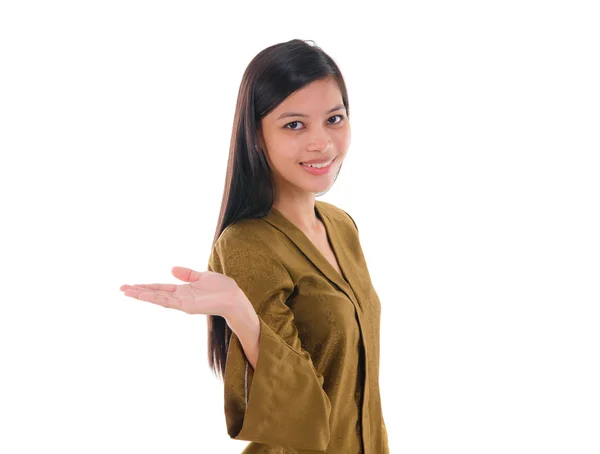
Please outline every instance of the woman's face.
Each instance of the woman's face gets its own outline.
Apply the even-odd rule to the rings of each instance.
[[[277,193],[288,192],[297,195],[301,193],[317,193],[327,191],[333,183],[350,144],[351,132],[350,125],[338,86],[333,77],[316,81],[293,93],[261,120],[261,130],[258,131],[260,147],[264,150],[272,172]],[[309,161],[328,161],[335,158],[326,172],[319,174],[310,173],[301,163]]]

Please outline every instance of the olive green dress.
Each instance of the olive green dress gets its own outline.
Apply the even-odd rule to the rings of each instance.
[[[231,334],[224,378],[224,408],[228,434],[233,439],[251,441],[242,453],[278,453],[389,454],[386,428],[382,413],[379,385],[380,320],[380,301],[372,284],[360,243],[357,226],[348,213],[332,204],[316,200],[315,213],[323,223],[343,276],[337,271],[304,233],[273,207],[264,218],[240,220],[227,227],[221,234],[210,255],[208,269],[232,277],[245,293],[257,312],[260,323],[259,352],[255,371],[248,362],[238,337]]]

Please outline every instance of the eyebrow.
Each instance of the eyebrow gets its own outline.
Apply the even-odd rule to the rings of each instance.
[[[304,114],[300,113],[290,112],[286,112],[281,115],[276,119],[279,120],[288,117],[296,117],[294,116],[307,118],[308,116]],[[326,114],[328,114],[337,110],[345,109],[344,105],[340,104],[327,111]]]

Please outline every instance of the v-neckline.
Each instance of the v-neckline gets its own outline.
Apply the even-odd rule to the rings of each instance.
[[[299,246],[305,246],[300,248],[317,267],[329,278],[340,286],[342,284],[351,287],[345,276],[346,267],[337,246],[337,241],[333,239],[332,235],[334,228],[331,224],[329,219],[319,205],[320,201],[315,201],[315,213],[322,223],[325,230],[326,239],[332,250],[341,272],[338,272],[312,240],[298,227],[283,215],[280,211],[273,207],[265,219],[276,226],[288,228],[282,231]]]
[[[335,267],[327,258],[314,241],[313,241],[307,236],[323,257],[332,267],[340,276],[342,279],[346,280],[343,273],[338,255],[334,249],[333,242],[327,226],[318,209],[315,204],[315,210],[317,217],[321,222],[323,226],[325,235],[325,241],[332,252],[338,268],[340,268],[339,272]]]

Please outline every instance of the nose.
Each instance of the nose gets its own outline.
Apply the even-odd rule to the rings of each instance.
[[[328,136],[326,132],[321,131],[312,135],[307,147],[309,151],[318,151],[320,152],[329,150],[331,146],[331,140]]]

